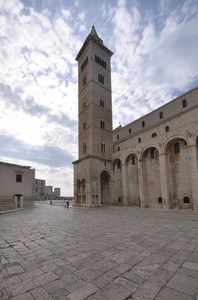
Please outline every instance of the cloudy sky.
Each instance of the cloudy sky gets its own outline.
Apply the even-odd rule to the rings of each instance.
[[[0,0],[0,160],[7,162],[31,166],[36,169],[36,178],[45,179],[47,184],[56,187],[61,187],[62,195],[73,195],[73,167],[72,162],[78,158],[77,105],[78,98],[77,75],[77,64],[75,57],[94,24],[98,34],[103,40],[105,45],[114,52],[112,59],[112,78],[113,124],[114,128],[118,126],[119,122],[124,125],[153,110],[198,85],[198,0],[21,0]]]

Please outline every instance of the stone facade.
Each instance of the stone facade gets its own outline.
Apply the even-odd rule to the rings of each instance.
[[[103,41],[98,36],[93,26],[91,31],[84,43],[76,59],[79,66],[79,159],[74,162],[74,205],[87,206],[92,201],[99,205],[104,204],[161,208],[198,208],[198,87],[191,90],[154,111],[123,127],[120,126],[112,131],[111,71],[110,59],[113,53],[103,45]]]
[[[35,170],[27,166],[22,166],[1,162],[0,163],[0,211],[13,209],[26,207],[30,207],[34,205],[34,196],[35,174]]]
[[[54,188],[53,197],[55,199],[59,199],[61,195],[61,189],[59,188]]]
[[[45,186],[45,198],[48,199],[52,199],[53,197],[53,187],[51,186]]]
[[[35,179],[35,200],[37,201],[44,200],[45,198],[45,180],[39,179]]]

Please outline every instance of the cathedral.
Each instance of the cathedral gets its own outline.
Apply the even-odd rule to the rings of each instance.
[[[112,130],[112,103],[111,80],[111,57],[113,53],[103,44],[103,40],[98,35],[93,25],[91,31],[87,37],[76,58],[78,65],[78,149],[79,155],[78,160],[74,161],[74,206],[89,206],[93,201],[97,206],[104,205],[135,206],[145,208],[170,209],[178,208],[183,209],[198,209],[198,87],[191,90],[144,116],[124,126],[120,126]]]

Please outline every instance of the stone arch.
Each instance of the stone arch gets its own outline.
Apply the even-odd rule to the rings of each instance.
[[[139,206],[139,187],[138,168],[138,162],[137,155],[133,153],[130,153],[126,158],[125,162],[126,180],[126,198],[128,205],[133,206]]]
[[[169,202],[170,208],[189,208],[193,206],[192,199],[191,182],[190,175],[189,156],[187,143],[185,139],[180,137],[175,137],[166,143],[165,152],[167,156],[167,169],[169,188]],[[189,202],[187,205],[184,200],[187,196],[189,198]]]
[[[181,135],[173,135],[169,137],[165,142],[162,148],[164,149],[162,149],[163,153],[166,153],[166,150],[170,142],[174,141],[175,140],[179,139],[183,140],[182,139],[188,144],[186,140],[185,136]]]
[[[197,146],[198,140],[198,131],[194,136],[194,142]]]
[[[159,152],[157,148],[155,147],[147,147],[142,154],[142,159],[143,177],[144,199],[144,206],[147,207],[158,207],[158,199],[163,196],[162,195],[161,188],[160,173],[159,156]]]
[[[113,194],[114,203],[120,205],[123,203],[122,190],[122,163],[120,159],[118,158],[116,158],[113,162],[113,173],[114,191],[114,196]]]
[[[111,177],[108,171],[106,170],[104,170],[100,175],[101,194],[101,204],[110,204],[111,200]]]
[[[121,170],[122,168],[122,163],[120,159],[121,158],[115,158],[113,162],[113,172],[117,171],[116,170],[116,168]]]
[[[161,148],[159,148],[159,144],[157,144],[151,143],[153,144],[148,144],[147,146],[143,148],[141,154],[140,152],[139,159],[142,160],[143,158],[144,153],[145,155],[145,151],[147,151],[149,149],[154,148],[159,152],[157,153],[161,153]]]

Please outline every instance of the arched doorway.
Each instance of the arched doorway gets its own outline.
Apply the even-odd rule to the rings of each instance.
[[[159,153],[157,149],[158,148],[152,147],[145,150],[142,157],[143,171],[143,183],[144,189],[145,207],[159,207],[159,199],[161,199],[161,189],[160,174],[159,157]]]
[[[111,202],[111,195],[110,182],[111,178],[109,173],[106,170],[102,172],[100,176],[101,190],[101,204],[110,204]]]
[[[126,198],[128,205],[133,206],[139,206],[139,188],[138,171],[138,167],[137,156],[134,154],[130,154],[126,159],[126,164],[125,162],[126,170]]]
[[[15,208],[22,208],[23,206],[23,196],[20,194],[16,194],[15,196],[14,194],[15,204]]]
[[[190,208],[192,205],[191,178],[190,176],[189,157],[187,143],[184,139],[180,138],[175,138],[168,143],[165,150],[167,154],[167,168],[169,184],[170,196],[169,194],[170,202],[170,208]]]

